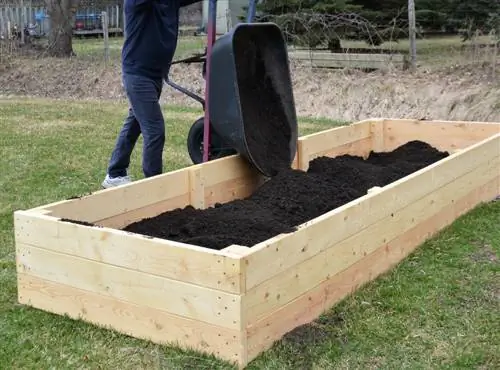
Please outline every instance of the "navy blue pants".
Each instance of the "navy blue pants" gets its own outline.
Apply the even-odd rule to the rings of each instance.
[[[145,178],[158,175],[162,173],[163,163],[163,152],[165,140],[165,124],[159,101],[162,90],[163,82],[162,78],[157,80],[142,76],[137,75],[123,74],[123,81],[124,85],[130,104],[129,111],[117,140],[109,163],[108,172],[110,177],[126,176],[130,161],[131,154],[139,136],[142,132],[144,145],[143,146],[142,166]]]

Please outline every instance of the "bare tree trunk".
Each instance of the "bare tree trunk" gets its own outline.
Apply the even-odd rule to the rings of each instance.
[[[79,0],[45,0],[47,8],[47,12],[50,18],[51,25],[48,37],[48,51],[51,56],[60,57],[69,57],[74,55],[72,47],[72,36],[73,20]]]

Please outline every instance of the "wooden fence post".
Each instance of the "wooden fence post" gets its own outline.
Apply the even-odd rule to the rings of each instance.
[[[408,0],[408,7],[409,29],[410,53],[410,60],[411,70],[415,70],[417,65],[416,34],[416,27],[415,4],[415,0]]]
[[[20,15],[21,20],[19,30],[21,33],[21,44],[25,45],[25,34],[24,29],[26,21],[24,5],[24,0],[20,0],[20,4],[21,10],[20,8],[21,13],[21,17]]]
[[[493,43],[492,67],[492,77],[495,78],[496,76],[496,65],[498,54],[498,45],[500,42],[500,35],[497,35],[497,30],[493,29],[490,34],[491,40]]]
[[[106,65],[109,61],[109,53],[110,55],[109,46],[109,32],[108,25],[109,25],[107,12],[103,11],[102,14],[102,25],[103,29],[104,47],[104,54]]]

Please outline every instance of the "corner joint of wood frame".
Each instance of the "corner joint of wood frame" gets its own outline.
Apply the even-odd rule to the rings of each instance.
[[[239,293],[244,295],[246,292],[246,275],[247,257],[252,253],[252,249],[244,246],[238,245],[231,245],[221,250],[223,255],[235,261],[237,261],[238,265],[239,275]]]
[[[239,245],[233,244],[221,250],[222,253],[228,257],[236,259],[242,259],[248,255],[251,254],[251,248]]]
[[[200,164],[192,167],[189,171],[189,199],[190,203],[194,208],[201,209],[205,209],[205,180],[203,177],[202,165]]]

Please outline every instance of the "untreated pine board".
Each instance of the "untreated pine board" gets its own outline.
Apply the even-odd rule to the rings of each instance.
[[[188,193],[183,194],[183,195],[165,200],[140,208],[123,213],[118,215],[103,219],[94,221],[93,224],[101,226],[116,229],[121,229],[129,225],[134,222],[147,218],[155,217],[167,211],[185,207],[190,204],[190,194]]]
[[[86,226],[60,221],[56,218],[50,216],[34,214],[29,211],[17,211],[14,215],[15,237],[16,244],[20,243],[47,249],[56,252],[79,257],[94,261],[130,269],[215,289],[233,293],[241,293],[243,288],[242,283],[242,260],[238,258],[233,258],[222,252],[162,239],[148,237],[113,229]]]
[[[326,151],[320,152],[315,152],[309,153],[311,160],[321,156],[334,157],[344,155],[348,155],[359,156],[365,158],[367,158],[369,154],[372,149],[372,139],[369,137],[362,139],[345,144]],[[309,167],[309,162],[307,156],[303,157],[301,170],[307,171]]]
[[[236,155],[230,158],[225,158],[212,161],[205,163],[197,169],[196,178],[198,182],[198,188],[201,193],[198,202],[205,207],[211,207],[218,203],[224,203],[232,201],[236,199],[242,199],[251,195],[254,190],[264,181],[264,177],[256,170],[250,166],[248,162],[239,155]],[[290,167],[297,168],[297,153]]]
[[[500,134],[481,142],[388,185],[379,192],[368,194],[304,224],[295,232],[291,234],[283,234],[254,246],[251,254],[244,258],[247,265],[246,282],[246,288],[250,289],[277,274],[312,257],[332,245],[346,239],[379,220],[391,214],[393,210],[405,207],[435,190],[451,182],[474,169],[478,165],[499,156],[497,149],[500,144]],[[328,232],[335,229],[335,233]]]
[[[166,200],[181,197],[181,200],[189,200],[189,178],[187,169],[182,169],[150,178],[143,179],[120,187],[103,190],[79,198],[53,203],[42,207],[47,210],[51,210],[54,216],[75,219],[81,221],[92,222],[103,220],[145,207]]]
[[[298,143],[298,165],[300,170],[307,171],[310,161],[321,156],[332,156],[340,154],[348,154],[365,156],[371,151],[371,121],[363,121],[348,126],[338,127],[299,138]]]
[[[80,289],[100,294],[135,304],[139,304],[164,311],[168,313],[189,318],[232,329],[239,330],[241,326],[240,305],[240,295],[225,292],[145,273],[106,264],[55,252],[21,243],[17,243],[16,249],[18,272],[32,275],[42,279],[68,285]]]
[[[295,299],[321,283],[344,270],[378,248],[431,217],[453,202],[498,177],[496,169],[500,167],[500,156],[484,163],[465,175],[401,209],[394,209],[390,215],[374,223],[361,231],[342,241],[329,247],[315,256],[279,274],[248,291],[243,298],[246,322],[252,323],[271,313],[280,307]],[[335,233],[334,228],[330,232]]]
[[[190,205],[198,209],[204,209],[213,205],[218,202],[222,203],[248,195],[255,189],[258,176],[239,156],[235,155],[206,163],[190,166],[181,170],[187,174],[188,182],[187,192],[178,197],[159,201],[142,208],[133,210],[107,219],[96,221],[96,224],[109,227],[121,228],[144,218],[154,217],[164,212]],[[172,180],[169,187],[177,188],[178,184]]]
[[[439,212],[378,249],[339,274],[333,276],[305,294],[275,311],[271,314],[258,322],[252,323],[247,327],[248,342],[248,362],[256,357],[263,351],[268,349],[285,334],[297,327],[311,322],[335,304],[381,274],[388,271],[415,250],[419,245],[439,231],[450,224],[458,217],[469,211],[479,204],[492,198],[498,193],[499,177],[489,183],[472,191],[468,194],[447,206]]]
[[[385,152],[384,141],[384,135],[385,119],[378,119],[376,120],[372,120],[370,125],[371,139],[372,140],[371,145],[371,149],[375,152]]]
[[[247,196],[255,189],[261,176],[241,157],[236,155],[204,163],[197,168],[198,173],[197,178],[199,182],[198,188],[201,192],[199,202],[205,207],[210,207],[218,203],[223,203]]]
[[[160,310],[148,307],[141,304],[134,304],[96,293],[75,288],[71,286],[42,279],[23,273],[18,273],[18,302],[49,312],[67,316],[74,319],[113,329],[126,335],[163,344],[181,344],[182,347],[216,355],[228,361],[242,361],[244,354],[241,344],[244,340],[242,332],[208,324],[203,322],[172,315]]]
[[[383,121],[384,133],[384,141],[383,146],[385,151],[391,151],[411,140],[421,140],[441,150],[451,151],[468,147],[479,141],[500,133],[500,124],[496,123],[452,121],[454,122],[440,121],[410,120],[392,120],[388,119]]]

